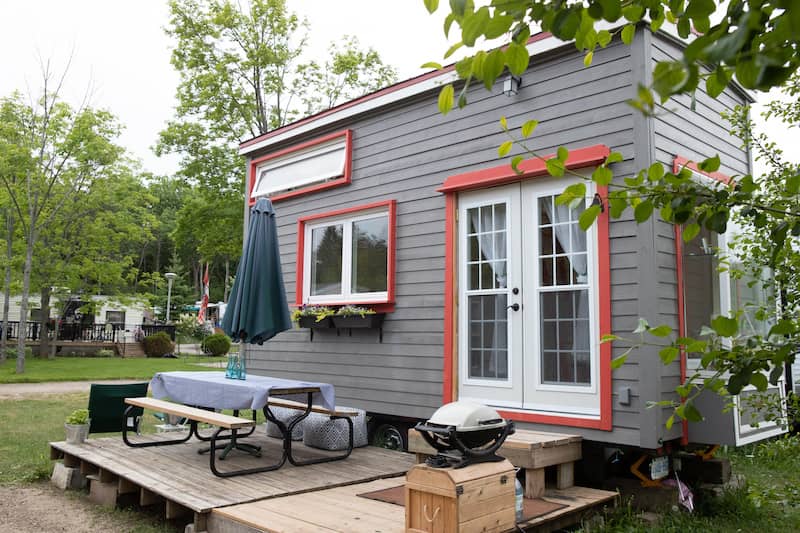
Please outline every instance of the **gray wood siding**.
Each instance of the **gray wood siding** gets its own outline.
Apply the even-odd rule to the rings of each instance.
[[[728,88],[718,99],[713,99],[704,90],[698,89],[694,109],[689,96],[674,97],[660,107],[658,116],[653,119],[653,160],[660,162],[671,170],[675,156],[683,156],[698,162],[719,153],[721,161],[720,172],[732,175],[742,175],[750,172],[749,153],[741,148],[741,141],[730,135],[727,122],[721,118],[721,113],[732,111],[736,105],[745,104],[743,94]],[[654,223],[654,246],[656,253],[655,299],[656,307],[651,316],[657,317],[658,323],[668,324],[677,331],[678,323],[678,292],[674,226],[660,220]],[[678,361],[668,366],[661,365],[654,352],[655,366],[653,370],[659,372],[659,381],[655,389],[660,395],[660,400],[676,400],[675,387],[680,384],[680,367]],[[658,34],[651,36],[650,59],[651,67],[658,61],[677,59],[680,55],[679,45],[667,36]],[[659,427],[658,434],[666,439],[681,436],[677,423],[670,432],[664,428],[665,421],[673,413],[668,409],[652,409],[648,415],[649,425]]]
[[[450,175],[499,165],[497,146],[506,139],[497,122],[504,115],[513,129],[532,117],[540,121],[529,147],[547,154],[562,144],[572,149],[602,143],[623,154],[625,160],[614,167],[619,180],[658,159],[667,163],[668,139],[686,149],[694,141],[680,131],[720,133],[709,111],[722,104],[702,102],[709,109],[690,128],[681,124],[659,124],[636,115],[626,101],[634,96],[637,84],[647,78],[652,61],[649,33],[639,32],[631,48],[616,42],[595,54],[592,66],[584,69],[582,56],[568,46],[533,59],[518,95],[506,98],[497,85],[490,93],[477,86],[469,92],[469,105],[444,117],[437,112],[436,91],[333,125],[269,148],[273,151],[346,127],[353,131],[352,184],[276,203],[280,249],[288,299],[294,301],[296,277],[297,217],[388,199],[397,200],[396,309],[386,319],[381,344],[375,331],[316,332],[312,343],[307,330],[292,330],[250,350],[249,369],[255,373],[329,382],[336,386],[337,403],[389,414],[426,418],[442,403],[445,197],[435,190]],[[637,225],[629,212],[610,226],[612,332],[627,337],[642,315],[653,323],[677,324],[671,226],[655,221]],[[536,424],[537,429],[579,433],[589,440],[650,447],[664,436],[663,413],[645,408],[651,392],[674,386],[674,369],[663,372],[652,362],[658,351],[644,350],[632,353],[625,364],[612,375],[613,432]],[[624,389],[630,389],[630,405],[621,405],[617,399]],[[622,354],[624,346],[613,345],[613,357]],[[735,147],[724,146],[726,152],[735,155]]]

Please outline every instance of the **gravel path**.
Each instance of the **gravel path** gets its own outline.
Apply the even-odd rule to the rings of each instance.
[[[33,395],[38,396],[46,394],[59,394],[83,392],[89,393],[91,383],[110,384],[120,384],[141,382],[143,380],[113,380],[111,381],[72,381],[60,382],[26,383],[0,384],[0,399],[19,399],[24,397]]]
[[[78,493],[66,493],[54,487],[46,481],[32,484],[0,487],[0,531],[19,533],[40,533],[44,532],[83,533],[132,532],[141,530],[143,520],[132,515],[125,515],[118,513],[112,513],[96,506]]]

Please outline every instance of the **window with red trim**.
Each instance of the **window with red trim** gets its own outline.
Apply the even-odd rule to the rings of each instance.
[[[267,197],[276,201],[350,183],[351,155],[352,147],[350,130],[343,130],[252,160],[251,165],[250,199],[253,203],[258,197]]]
[[[299,222],[298,257],[298,303],[311,304],[385,303],[393,301],[394,286],[394,253],[395,201],[389,201],[301,218]]]

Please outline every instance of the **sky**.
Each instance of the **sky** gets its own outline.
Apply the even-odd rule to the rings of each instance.
[[[158,133],[174,115],[175,93],[179,78],[169,62],[172,42],[163,30],[168,21],[167,0],[24,0],[0,0],[0,97],[16,90],[36,94],[41,86],[41,65],[49,61],[52,72],[58,75],[67,71],[63,95],[68,102],[77,106],[87,94],[91,105],[112,111],[126,128],[118,142],[143,163],[143,168],[157,174],[169,174],[178,168],[177,157],[156,157],[150,148],[157,142]],[[418,74],[423,62],[440,60],[448,45],[442,33],[442,13],[429,16],[421,0],[289,0],[290,8],[308,19],[311,29],[309,54],[323,59],[330,41],[337,41],[344,35],[357,35],[362,47],[375,48],[386,63],[397,67],[400,81]],[[767,129],[787,149],[800,143],[798,132],[787,133],[784,128],[774,126]]]

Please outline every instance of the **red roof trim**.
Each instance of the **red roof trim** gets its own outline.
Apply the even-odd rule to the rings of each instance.
[[[240,143],[239,148],[244,148],[296,128],[302,125],[315,121],[332,114],[354,106],[383,96],[417,84],[451,71],[455,69],[455,64],[451,64],[440,69],[425,73],[390,86],[312,115]],[[530,37],[526,44],[530,44],[539,41],[543,40],[552,36],[549,32],[542,32]]]
[[[520,163],[518,167],[522,174],[515,172],[510,163],[485,169],[469,172],[448,177],[438,191],[445,193],[495,186],[517,181],[521,179],[544,175],[548,175],[545,160],[556,157],[555,153],[539,158],[530,159]],[[596,145],[588,147],[571,150],[565,165],[569,169],[573,169],[598,165],[604,162],[606,158],[610,153],[610,149],[604,145]]]

